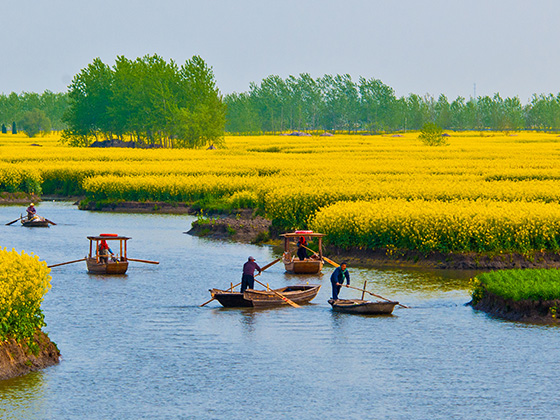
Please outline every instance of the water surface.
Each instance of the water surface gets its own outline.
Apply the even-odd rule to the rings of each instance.
[[[559,408],[558,385],[560,334],[559,328],[502,321],[463,305],[469,301],[468,274],[448,271],[375,270],[350,267],[352,284],[359,287],[367,279],[369,290],[409,305],[410,309],[396,309],[393,316],[369,317],[333,313],[329,307],[331,267],[326,267],[322,276],[297,276],[285,274],[279,262],[259,278],[274,287],[306,282],[323,284],[314,302],[299,309],[288,307],[264,310],[224,309],[215,301],[200,309],[198,305],[210,299],[208,289],[240,282],[242,264],[252,254],[262,266],[277,257],[270,248],[209,240],[186,235],[192,216],[114,214],[79,211],[70,203],[40,203],[37,212],[58,224],[45,230],[3,225],[25,209],[13,206],[0,207],[0,246],[37,254],[49,264],[83,258],[88,251],[87,234],[116,233],[130,236],[129,257],[161,261],[159,266],[131,262],[126,276],[99,276],[87,274],[85,262],[52,268],[52,288],[42,305],[48,325],[45,329],[63,353],[60,365],[0,383],[0,419],[184,419],[300,418],[461,419],[555,418]],[[340,297],[357,298],[360,292],[344,288]]]

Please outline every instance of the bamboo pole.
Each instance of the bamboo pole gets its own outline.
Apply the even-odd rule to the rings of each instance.
[[[335,267],[340,267],[338,266],[340,265],[335,262],[324,256],[322,256],[322,259]],[[303,247],[312,252],[316,255],[318,254],[313,250],[303,245],[302,245]]]
[[[294,307],[299,308],[300,306],[286,297],[280,293],[273,289],[270,290],[279,297],[285,302]],[[255,281],[261,285],[261,286],[266,287],[266,285],[259,281],[255,279]]]

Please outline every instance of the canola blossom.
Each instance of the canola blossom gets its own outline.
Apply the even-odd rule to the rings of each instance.
[[[44,317],[40,307],[44,296],[50,288],[50,270],[44,261],[40,261],[37,256],[27,254],[23,251],[19,253],[13,250],[0,249],[0,340],[4,340],[9,337],[19,340],[31,340],[36,330],[46,325],[44,321]]]
[[[448,147],[426,147],[418,138],[418,133],[387,136],[336,135],[332,137],[250,136],[226,136],[225,144],[217,150],[153,149],[117,149],[72,148],[61,145],[56,135],[32,140],[41,147],[30,147],[31,140],[21,136],[0,135],[0,188],[4,191],[42,192],[46,194],[81,195],[92,201],[158,201],[196,203],[201,209],[211,205],[224,209],[252,208],[267,216],[279,229],[314,228],[329,233],[329,240],[342,246],[364,246],[371,248],[388,245],[380,219],[360,220],[366,227],[354,228],[354,202],[359,202],[364,214],[371,214],[367,202],[374,208],[384,208],[384,223],[396,226],[404,221],[401,209],[406,209],[412,228],[402,225],[394,235],[394,241],[416,250],[466,250],[487,251],[540,249],[557,250],[557,245],[553,230],[556,222],[555,204],[560,202],[560,138],[555,134],[527,132],[519,133],[490,133],[467,132],[450,134]]]

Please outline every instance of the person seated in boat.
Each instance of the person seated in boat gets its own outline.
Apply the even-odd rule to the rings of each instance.
[[[247,289],[254,289],[254,273],[256,269],[260,274],[262,270],[256,262],[254,258],[251,255],[243,266],[243,271],[241,287],[241,294]]]
[[[338,300],[338,295],[342,286],[344,282],[344,278],[346,278],[346,284],[349,285],[350,283],[350,276],[348,271],[346,262],[342,262],[339,267],[334,270],[330,278],[332,287],[332,300]]]
[[[109,253],[114,261],[114,256],[113,252],[108,245],[106,241],[107,240],[102,239],[100,243],[98,249],[99,261],[104,263],[107,264],[109,260]]]
[[[307,242],[304,236],[301,236],[298,241],[297,245],[298,245],[297,255],[300,261],[302,261],[308,258],[307,249],[304,247],[307,246]]]
[[[36,210],[34,206],[34,203],[30,203],[29,207],[26,209],[27,213],[27,216],[28,220],[32,220],[36,215]]]

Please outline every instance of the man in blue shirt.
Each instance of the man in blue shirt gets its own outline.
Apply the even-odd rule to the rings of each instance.
[[[247,288],[252,289],[254,288],[254,274],[255,270],[259,270],[259,274],[262,271],[258,264],[256,263],[254,258],[251,255],[246,262],[243,267],[243,271],[241,289],[242,294]]]
[[[332,286],[332,300],[338,300],[338,294],[344,282],[344,278],[346,278],[347,285],[351,284],[350,283],[350,278],[346,262],[342,262],[341,265],[334,270],[330,278]]]

